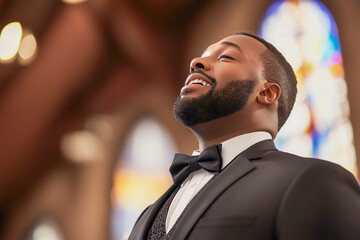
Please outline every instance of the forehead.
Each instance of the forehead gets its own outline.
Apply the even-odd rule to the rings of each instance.
[[[231,35],[209,46],[206,50],[206,51],[210,51],[215,50],[222,47],[232,47],[227,44],[223,44],[226,43],[231,43],[235,44],[240,47],[241,51],[246,57],[250,57],[259,58],[261,53],[262,53],[267,49],[264,44],[252,37],[245,35]]]

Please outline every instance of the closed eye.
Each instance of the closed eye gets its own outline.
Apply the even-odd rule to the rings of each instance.
[[[227,55],[223,55],[223,54],[219,56],[218,59],[218,60],[225,59],[236,60],[232,57]]]

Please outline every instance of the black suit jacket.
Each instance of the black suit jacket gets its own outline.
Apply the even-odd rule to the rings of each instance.
[[[254,145],[240,154],[210,182],[206,185],[179,220],[172,235],[171,239],[187,239],[202,240],[221,239],[225,240],[232,239],[285,239],[289,240],[332,239],[342,240],[349,239],[360,240],[360,188],[353,175],[337,165],[326,161],[302,157],[278,151],[271,140],[266,140]],[[160,208],[176,187],[173,185],[168,191],[142,213],[135,225],[129,239],[145,239],[155,217]]]

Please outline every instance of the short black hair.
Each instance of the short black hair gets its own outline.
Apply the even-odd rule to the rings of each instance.
[[[269,82],[277,83],[281,89],[281,94],[278,103],[278,131],[283,126],[290,114],[294,105],[296,97],[297,91],[297,80],[293,69],[279,50],[278,50],[270,43],[261,37],[256,34],[249,32],[237,32],[233,35],[245,35],[253,38],[257,40],[266,46],[267,50],[260,54],[263,64],[263,69],[262,73],[264,78]]]

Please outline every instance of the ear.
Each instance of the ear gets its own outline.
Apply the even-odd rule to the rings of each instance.
[[[280,86],[276,83],[266,82],[264,82],[264,88],[262,91],[261,90],[257,96],[257,100],[259,103],[269,105],[274,103],[280,98],[281,92]]]

